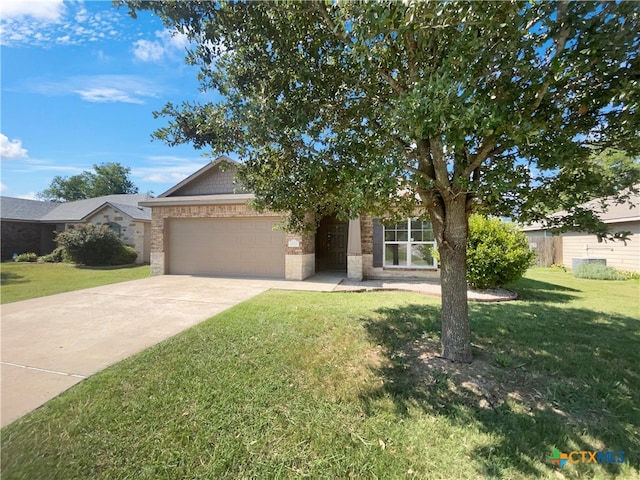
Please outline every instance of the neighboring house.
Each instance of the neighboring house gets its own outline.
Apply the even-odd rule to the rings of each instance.
[[[552,243],[556,245],[555,258],[552,263],[560,263],[567,267],[571,268],[573,258],[604,258],[608,266],[621,270],[627,271],[640,272],[640,196],[636,194],[631,196],[627,203],[617,205],[605,198],[605,203],[611,204],[606,211],[602,211],[601,200],[595,200],[584,205],[597,213],[599,218],[609,227],[612,233],[626,231],[633,233],[626,242],[618,241],[598,242],[597,236],[582,232],[566,232],[556,236],[541,224],[533,224],[522,228],[529,239],[531,245],[540,249],[540,245]]]
[[[2,237],[1,248],[3,260],[11,258],[14,253],[32,252],[42,255],[49,253],[55,248],[54,238],[55,233],[74,228],[82,224],[107,225],[118,234],[125,244],[132,246],[138,254],[136,263],[150,262],[151,212],[149,208],[139,206],[138,203],[152,198],[147,194],[123,194],[111,195],[65,203],[42,202],[8,197],[0,197],[0,217],[2,224]]]
[[[56,208],[60,204],[56,203],[8,197],[0,197],[0,225],[1,235],[0,242],[1,260],[11,259],[14,254],[32,252],[41,255],[51,252],[55,246],[53,241],[55,225],[40,222],[42,217]]]
[[[435,246],[431,223],[408,219],[396,225],[383,226],[378,220],[364,215],[345,223],[329,216],[320,220],[316,233],[306,234],[291,234],[275,228],[282,220],[282,214],[275,212],[257,213],[249,204],[254,195],[245,191],[235,181],[236,163],[224,156],[207,165],[158,197],[139,203],[152,209],[151,258],[152,275],[168,274],[250,276],[302,280],[319,271],[340,271],[355,279],[395,277],[439,277],[439,271],[430,250]]]

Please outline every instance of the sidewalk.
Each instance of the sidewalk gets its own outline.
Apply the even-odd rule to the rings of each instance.
[[[424,279],[407,281],[408,280],[369,280],[357,281],[345,279],[340,284],[335,287],[334,291],[361,291],[384,290],[397,290],[408,291],[430,295],[438,296],[442,296],[441,286],[439,280]],[[504,289],[473,290],[469,288],[468,293],[468,300],[479,302],[495,302],[508,301],[517,299],[517,293]]]

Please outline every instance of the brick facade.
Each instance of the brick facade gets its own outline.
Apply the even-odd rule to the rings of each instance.
[[[236,204],[232,194],[246,193],[235,180],[236,167],[230,159],[221,158],[218,163],[206,166],[167,192],[157,202],[151,201],[145,205],[152,207],[151,237],[151,257],[152,271],[154,275],[164,274],[168,265],[166,241],[170,219],[187,218],[206,218],[281,217],[281,214],[272,212],[258,213],[251,206],[244,202],[247,196],[239,196]],[[361,250],[357,248],[352,250],[347,259],[347,275],[351,278],[410,277],[430,277],[439,275],[437,271],[411,270],[393,268],[373,267],[374,239],[374,219],[366,215],[361,215],[359,224],[361,241]],[[297,234],[285,233],[285,278],[290,279],[301,280],[316,273],[316,233]]]
[[[272,212],[258,213],[246,203],[240,204],[179,205],[167,206],[154,206],[152,210],[151,235],[151,252],[152,274],[157,275],[166,273],[167,263],[165,256],[166,252],[166,228],[170,219],[181,218],[241,218],[266,217],[281,218],[281,214]],[[291,279],[302,279],[312,275],[315,271],[314,253],[315,247],[315,238],[313,234],[302,235],[286,234],[285,261],[285,277]]]
[[[360,218],[362,253],[364,255],[373,254],[373,218],[363,215]]]
[[[7,260],[12,258],[13,254],[34,253],[38,255],[42,255],[41,246],[41,225],[37,223],[7,221],[3,221],[1,227],[1,252],[2,260]]]
[[[164,252],[165,248],[164,241],[166,220],[172,218],[241,218],[261,216],[280,217],[279,214],[269,212],[261,215],[257,213],[248,204],[225,204],[221,205],[191,205],[169,206],[154,206],[152,210],[151,252]]]

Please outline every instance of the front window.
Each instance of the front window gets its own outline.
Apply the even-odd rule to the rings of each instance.
[[[109,223],[104,224],[109,227],[109,229],[116,233],[118,235],[120,235],[121,231],[121,226],[117,223],[113,222],[109,222]]]
[[[413,219],[409,219],[395,224],[384,225],[384,267],[391,267],[420,268],[437,268],[437,264],[432,252],[435,247],[435,239],[431,222]]]

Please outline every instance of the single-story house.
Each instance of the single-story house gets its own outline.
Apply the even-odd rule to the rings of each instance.
[[[56,245],[53,241],[55,225],[41,222],[42,217],[56,208],[60,204],[52,202],[46,202],[1,196],[0,201],[0,227],[1,235],[0,242],[1,260],[11,259],[14,254],[32,252],[41,255],[51,252]]]
[[[614,204],[612,199],[604,199],[604,203],[610,206],[605,210],[601,209],[602,199],[594,200],[583,205],[597,213],[599,218],[609,227],[612,233],[626,231],[632,233],[626,243],[619,241],[606,241],[599,242],[597,236],[583,232],[565,232],[559,235],[555,235],[541,223],[524,226],[522,229],[529,239],[530,245],[539,250],[541,245],[555,244],[556,253],[552,263],[559,263],[571,269],[573,258],[598,258],[605,259],[607,265],[623,271],[640,272],[640,195],[634,194],[625,204]]]
[[[50,253],[55,247],[55,233],[74,228],[81,224],[107,225],[117,233],[125,244],[132,246],[138,252],[137,263],[150,263],[151,209],[137,204],[151,198],[149,194],[123,194],[111,195],[64,203],[45,202],[8,197],[0,197],[1,245],[2,260],[10,259],[14,253],[34,252],[39,255]]]
[[[318,223],[316,233],[302,234],[289,233],[277,228],[282,219],[282,213],[274,212],[257,213],[249,204],[255,195],[242,189],[235,179],[237,163],[226,157],[220,157],[157,197],[139,203],[152,211],[151,234],[151,268],[154,275],[172,274],[238,276],[250,276],[302,280],[320,271],[344,272],[349,278],[439,277],[438,266],[430,251],[435,245],[431,222],[409,219],[393,225],[384,225],[377,219],[364,215],[349,221],[340,221],[333,217],[325,217]]]

